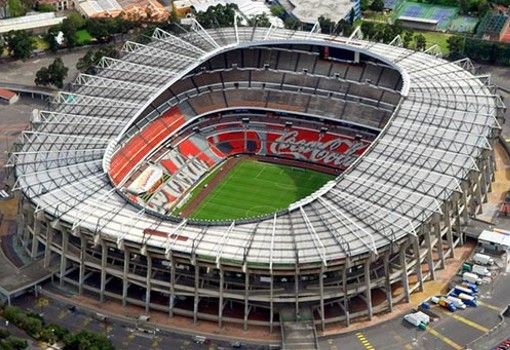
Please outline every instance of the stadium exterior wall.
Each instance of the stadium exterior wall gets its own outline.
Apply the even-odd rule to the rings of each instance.
[[[264,325],[273,330],[277,323],[276,315],[279,309],[293,307],[297,316],[305,309],[315,310],[315,324],[325,328],[328,323],[343,322],[348,326],[353,318],[365,316],[371,319],[375,313],[392,310],[395,303],[408,301],[411,292],[423,289],[424,280],[435,279],[435,271],[444,267],[445,259],[454,257],[454,247],[463,243],[462,227],[473,216],[481,212],[481,205],[490,190],[495,165],[492,151],[487,150],[477,162],[479,172],[472,172],[468,181],[461,183],[464,194],[456,193],[442,205],[443,215],[436,215],[416,229],[417,237],[410,236],[376,255],[359,256],[330,265],[326,268],[314,266],[274,266],[272,271],[243,266],[229,265],[224,262],[219,266],[198,256],[188,256],[181,254],[166,256],[164,251],[148,250],[131,242],[122,246],[81,229],[71,230],[72,225],[56,220],[34,207],[29,200],[22,198],[20,202],[20,223],[22,240],[31,257],[44,255],[44,266],[59,265],[58,277],[61,285],[75,286],[79,294],[87,293],[97,296],[99,301],[116,300],[124,305],[131,304],[144,307],[146,312],[156,310],[168,313],[169,317],[176,315],[192,317],[194,322],[202,319],[217,322],[220,327],[226,322],[242,324],[246,330],[249,325]],[[224,311],[236,309],[230,305],[242,306],[243,312],[237,317]],[[353,309],[350,301],[355,298],[364,302],[365,307]],[[376,289],[384,293],[384,302],[374,303]],[[337,315],[327,311],[330,305],[337,305],[342,312]],[[394,296],[391,289],[402,285],[402,293]],[[178,302],[184,297],[193,304],[185,307]],[[410,278],[416,275],[416,283],[410,285]],[[211,301],[218,309],[211,313]],[[136,286],[136,292],[127,292]],[[161,303],[161,296],[167,299]],[[428,265],[424,272],[424,264]]]

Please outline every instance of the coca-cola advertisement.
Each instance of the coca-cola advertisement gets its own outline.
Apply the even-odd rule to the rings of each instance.
[[[259,128],[245,131],[236,131],[218,134],[208,138],[209,142],[214,145],[226,155],[231,155],[239,153],[246,153],[278,157],[309,162],[323,165],[343,170],[348,166],[369,147],[370,141],[344,135],[295,127],[287,127],[272,125],[263,129]]]
[[[360,155],[365,151],[370,142],[363,140],[356,140],[355,138],[343,135],[327,133],[322,134],[316,131],[293,128],[285,130],[281,133],[267,133],[267,147],[266,154],[298,160],[306,161],[341,169],[345,169]]]

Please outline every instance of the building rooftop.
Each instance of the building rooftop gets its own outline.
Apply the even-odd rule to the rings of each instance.
[[[29,30],[44,27],[48,27],[59,24],[63,21],[65,17],[56,17],[54,12],[47,12],[49,13],[31,14],[25,16],[6,19],[0,20],[0,34],[18,30]]]
[[[93,233],[117,242],[120,250],[126,244],[168,252],[176,252],[211,260],[224,261],[241,266],[258,266],[271,269],[306,264],[318,265],[344,258],[354,258],[383,251],[399,240],[416,234],[424,223],[448,211],[447,204],[451,197],[462,191],[461,182],[469,178],[473,171],[479,171],[477,161],[491,149],[489,139],[500,126],[496,118],[505,105],[483,82],[470,73],[468,61],[449,62],[427,52],[416,52],[401,47],[316,33],[278,29],[240,27],[208,30],[194,27],[181,38],[157,29],[151,44],[125,43],[120,59],[103,58],[100,64],[103,68],[97,76],[79,75],[73,92],[60,92],[51,110],[41,111],[36,129],[23,133],[23,146],[9,158],[9,165],[15,166],[16,182],[14,189],[20,189],[32,204],[59,222],[68,224],[74,232]],[[402,77],[401,102],[377,140],[349,171],[303,200],[295,203],[282,213],[246,222],[224,222],[214,225],[164,220],[126,202],[109,179],[108,171],[113,153],[123,137],[145,108],[159,97],[157,92],[169,87],[208,59],[237,47],[247,48],[265,41],[268,45],[321,44],[336,48],[344,48],[367,55],[400,72]],[[180,101],[175,97],[165,102],[169,109]],[[167,237],[151,233],[150,229],[167,233]],[[156,117],[156,110],[140,121]]]
[[[353,7],[355,3],[348,0],[288,0],[293,7],[294,7],[291,12],[300,22],[311,24],[316,23],[319,17],[322,16],[331,20],[336,23],[347,16]]]
[[[15,96],[17,94],[9,90],[3,89],[0,88],[0,99],[2,99],[9,100]]]

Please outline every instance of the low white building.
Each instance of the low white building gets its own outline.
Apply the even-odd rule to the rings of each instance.
[[[25,16],[6,19],[0,20],[0,34],[6,33],[10,31],[24,30],[28,30],[37,33],[41,33],[46,32],[46,30],[55,25],[62,23],[65,17],[57,17],[54,12],[49,12],[45,13],[35,13],[29,14]]]
[[[486,249],[494,251],[505,252],[510,252],[510,231],[499,229],[494,229],[493,231],[485,230],[481,233],[478,239],[479,244]]]
[[[18,94],[12,91],[0,88],[0,104],[13,104],[17,102],[19,98]]]

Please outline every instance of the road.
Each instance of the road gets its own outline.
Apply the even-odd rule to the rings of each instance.
[[[13,304],[20,307],[25,310],[31,311],[43,315],[46,323],[52,323],[61,325],[72,331],[86,330],[106,334],[117,349],[144,350],[153,349],[170,350],[193,350],[206,349],[210,350],[217,349],[232,349],[231,343],[225,342],[213,342],[209,341],[205,344],[198,344],[194,342],[190,336],[183,335],[161,331],[156,334],[146,333],[136,329],[133,325],[118,321],[114,322],[103,322],[83,312],[78,308],[75,312],[71,310],[68,305],[44,297],[34,298],[32,294],[27,294],[16,299]],[[243,349],[266,349],[262,346],[243,346]]]
[[[85,48],[72,51],[65,51],[54,54],[45,54],[44,56],[32,58],[25,61],[20,60],[4,63],[2,63],[2,73],[0,76],[0,82],[28,85],[34,85],[35,76],[37,71],[42,67],[47,66],[53,62],[55,58],[60,57],[63,61],[65,66],[69,68],[68,74],[65,82],[67,83],[73,80],[77,73],[76,64],[79,58],[83,57],[90,48]]]

